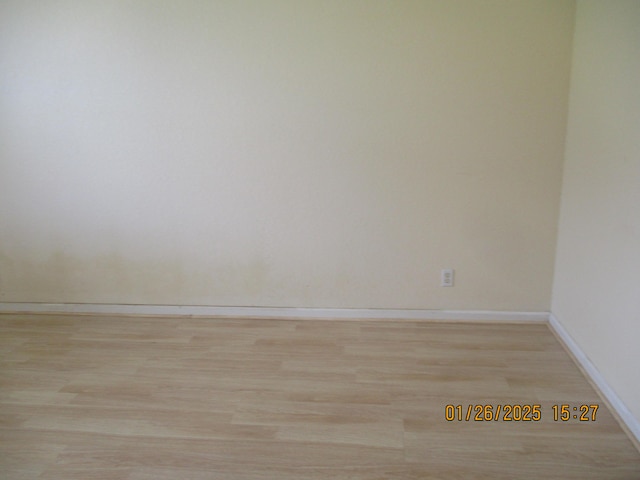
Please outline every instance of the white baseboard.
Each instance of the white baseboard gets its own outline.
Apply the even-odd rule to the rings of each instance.
[[[549,316],[549,325],[557,336],[571,353],[576,361],[612,408],[625,425],[629,432],[635,439],[636,446],[640,449],[640,421],[635,417],[616,393],[591,361],[562,325],[552,312]]]
[[[548,322],[548,312],[489,311],[481,310],[439,310],[417,309],[382,309],[267,307],[213,306],[149,305],[99,304],[45,303],[0,303],[0,312],[31,313],[103,314],[120,315],[194,316],[238,318],[236,317],[303,319],[360,319],[417,320],[476,321],[511,322]]]

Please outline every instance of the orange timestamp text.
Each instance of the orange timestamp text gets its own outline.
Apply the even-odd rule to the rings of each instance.
[[[507,404],[503,405],[499,404],[495,405],[491,404],[470,404],[466,406],[449,404],[445,406],[445,421],[532,421],[536,422],[542,420],[541,405],[537,404]]]
[[[538,422],[542,420],[542,406],[538,404],[474,404],[462,405],[446,404],[445,409],[445,420],[450,422],[457,421],[499,421],[508,422],[512,421],[519,422]],[[582,422],[595,421],[599,404],[581,405],[558,404],[552,406],[553,421],[567,422],[571,420],[576,420]]]

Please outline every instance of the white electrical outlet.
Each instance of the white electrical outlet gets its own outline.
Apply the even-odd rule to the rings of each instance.
[[[444,287],[453,287],[454,283],[454,269],[442,269],[441,272],[441,286]]]

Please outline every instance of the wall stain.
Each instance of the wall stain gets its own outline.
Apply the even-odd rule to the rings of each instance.
[[[24,254],[14,257],[0,251],[0,300],[8,302],[96,303],[177,305],[181,304],[200,305],[243,304],[257,304],[264,303],[259,297],[269,290],[277,290],[270,280],[268,264],[261,258],[236,262],[191,264],[178,258],[135,259],[114,252],[84,258],[71,255],[62,250],[56,250],[39,261]]]

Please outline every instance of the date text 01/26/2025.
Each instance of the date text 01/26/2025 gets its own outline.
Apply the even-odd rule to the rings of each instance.
[[[456,405],[448,404],[445,408],[445,420],[450,422],[457,421],[530,421],[537,422],[543,419],[542,405],[538,404],[507,404],[503,405],[483,404]],[[551,408],[554,421],[569,422],[569,421],[592,422],[596,421],[596,415],[599,404],[582,404],[578,405],[564,404],[554,404]]]

